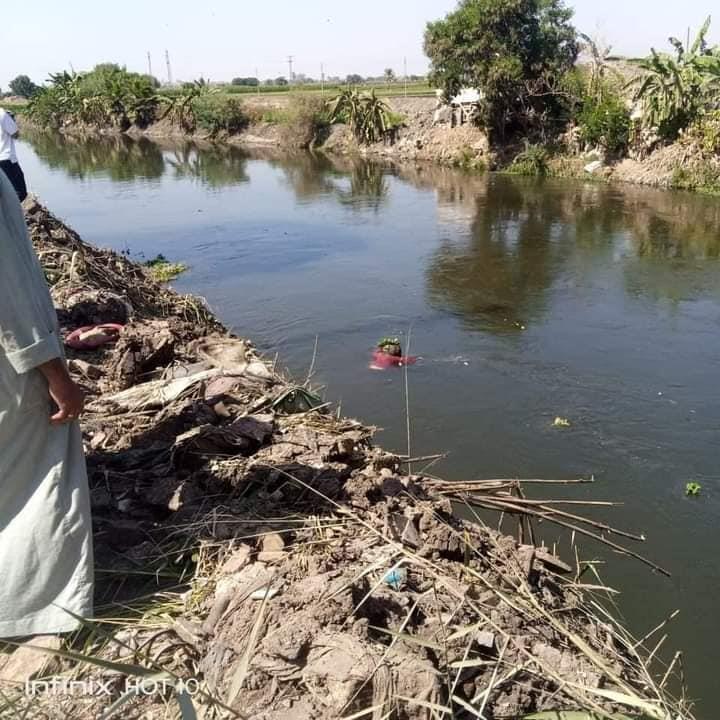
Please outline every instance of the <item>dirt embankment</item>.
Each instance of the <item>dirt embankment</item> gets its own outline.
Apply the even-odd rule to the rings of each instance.
[[[426,162],[478,170],[508,170],[514,157],[524,147],[491,148],[485,133],[471,123],[452,125],[447,108],[436,119],[436,99],[431,97],[394,97],[385,99],[393,113],[402,118],[402,122],[386,140],[369,145],[359,145],[349,127],[341,124],[332,125],[325,136],[316,139],[314,149],[337,155],[351,155],[390,160]],[[664,188],[704,189],[717,187],[720,182],[720,157],[709,158],[687,142],[681,141],[668,146],[658,148],[642,159],[627,158],[597,163],[598,153],[553,152],[547,163],[548,175],[598,181],[640,184]],[[159,141],[168,140],[208,142],[238,146],[269,147],[281,149],[295,149],[306,145],[310,139],[295,137],[291,127],[281,122],[255,121],[242,132],[235,135],[212,138],[201,132],[190,134],[165,119],[145,128],[132,127],[125,133],[133,137],[146,137]],[[287,96],[242,98],[252,115],[257,117],[277,111],[282,114],[292,99]],[[118,134],[118,129],[100,130],[93,128],[66,127],[61,131],[69,135]],[[31,124],[27,118],[21,118],[21,123]]]
[[[320,140],[315,148],[327,153],[360,155],[393,159],[427,161],[487,169],[492,164],[486,135],[477,127],[467,124],[452,128],[449,123],[435,124],[433,119],[436,102],[433,97],[401,97],[385,99],[392,111],[403,118],[402,124],[387,141],[365,146],[358,144],[349,128],[341,124],[332,125],[327,136]],[[284,123],[272,122],[255,122],[239,134],[214,138],[213,142],[238,146],[286,147],[295,149],[305,141],[290,136]],[[164,119],[145,128],[132,127],[126,133],[132,137],[146,137],[157,140],[167,139],[209,141],[209,136],[201,132],[190,134]],[[284,110],[291,99],[286,96],[270,98],[260,96],[242,99],[254,115],[270,110]],[[91,128],[67,127],[61,131],[69,135],[100,134],[118,134],[118,129],[99,130]],[[22,118],[21,123],[32,124],[28,118]]]
[[[114,322],[125,325],[117,342],[92,351],[69,351],[71,371],[90,396],[83,424],[92,496],[97,569],[97,619],[67,643],[90,663],[68,653],[43,672],[60,683],[29,698],[25,686],[4,683],[0,705],[28,718],[96,718],[116,700],[122,719],[177,717],[179,701],[187,718],[191,703],[202,717],[265,720],[317,720],[356,717],[403,720],[448,717],[520,718],[542,710],[589,710],[600,718],[645,707],[653,718],[692,720],[655,678],[675,675],[656,657],[651,667],[645,648],[654,638],[638,644],[619,622],[598,613],[592,601],[598,585],[578,560],[569,565],[533,540],[532,517],[597,534],[603,526],[526,499],[517,480],[450,484],[407,469],[409,460],[372,446],[372,428],[334,414],[306,386],[282,377],[243,340],[227,333],[199,300],[180,296],[156,284],[143,268],[114,253],[92,248],[31,198],[25,206],[32,239],[44,265],[65,332],[91,323]],[[454,515],[452,502],[517,516],[519,540]],[[150,691],[120,699],[134,674],[153,675]],[[102,687],[103,693],[75,692],[75,688]]]

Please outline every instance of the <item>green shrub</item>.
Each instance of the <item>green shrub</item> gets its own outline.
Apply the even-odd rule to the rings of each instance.
[[[212,137],[222,134],[237,134],[246,128],[250,122],[250,118],[241,101],[236,98],[219,98],[210,94],[200,96],[193,101],[193,109],[197,126],[206,132]]]
[[[280,114],[284,138],[287,144],[299,147],[310,147],[319,141],[330,124],[330,112],[326,103],[320,96],[294,94],[290,99],[287,107],[284,112],[284,120]]]
[[[621,155],[627,148],[629,142],[631,125],[630,114],[623,101],[619,96],[613,93],[607,92],[596,99],[586,98],[577,117],[581,140],[589,146],[599,146],[612,155]]]
[[[541,145],[532,145],[528,144],[525,149],[516,156],[508,169],[508,172],[519,175],[544,177],[549,173],[549,154],[546,148]]]

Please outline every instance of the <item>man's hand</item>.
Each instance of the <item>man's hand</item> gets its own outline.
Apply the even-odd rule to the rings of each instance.
[[[48,382],[50,396],[57,406],[57,411],[50,418],[51,424],[56,425],[72,422],[78,418],[83,411],[84,403],[84,394],[82,390],[71,378],[63,361],[58,358],[45,363],[38,368],[46,378]]]

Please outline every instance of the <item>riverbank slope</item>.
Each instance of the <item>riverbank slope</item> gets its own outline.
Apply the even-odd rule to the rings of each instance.
[[[649,667],[648,654],[617,621],[599,613],[594,603],[601,588],[589,580],[579,559],[567,563],[535,540],[532,518],[577,526],[576,532],[598,535],[597,522],[563,516],[556,507],[526,500],[517,480],[446,484],[420,471],[421,464],[374,447],[371,428],[330,411],[305,382],[293,382],[257,356],[250,342],[231,336],[199,300],[175,294],[154,282],[146,269],[114,253],[89,246],[33,199],[25,204],[31,235],[46,272],[65,332],[102,321],[124,324],[119,340],[96,350],[70,351],[70,368],[90,397],[83,425],[91,486],[98,574],[97,619],[70,642],[89,665],[68,654],[50,672],[59,677],[109,682],[110,697],[23,697],[22,687],[7,695],[17,710],[30,701],[38,717],[98,717],[136,675],[151,673],[166,680],[163,692],[127,696],[121,717],[167,718],[174,687],[181,700],[223,717],[282,719],[357,717],[428,718],[452,713],[457,717],[522,717],[537,711],[563,709],[634,715],[639,709],[659,720],[693,717],[673,700],[659,681],[668,669],[657,657]],[[518,516],[517,539],[496,532],[480,522],[479,507]],[[461,520],[452,510],[463,504],[475,521]]]

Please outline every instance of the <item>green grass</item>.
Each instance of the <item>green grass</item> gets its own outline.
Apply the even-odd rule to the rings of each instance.
[[[314,94],[322,94],[323,88],[319,82],[299,85],[285,86],[263,86],[256,87],[224,85],[216,86],[220,95],[285,95],[291,92]],[[405,84],[401,81],[391,83],[363,83],[357,87],[361,90],[369,90],[374,88],[377,96],[386,97],[396,97],[405,95]],[[408,82],[407,91],[408,96],[434,96],[435,90],[426,82]],[[324,87],[325,94],[331,97],[338,94],[348,86],[344,83],[340,84],[332,84],[326,83]],[[163,88],[160,92],[169,96],[178,95],[182,90],[174,88]]]
[[[7,110],[17,114],[23,114],[27,108],[28,102],[27,100],[19,101],[9,101],[9,100],[0,98],[0,106]]]

